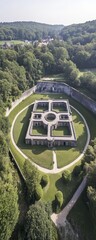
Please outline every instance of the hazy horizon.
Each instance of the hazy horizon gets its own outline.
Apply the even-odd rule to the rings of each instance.
[[[48,24],[56,25],[68,25],[72,24],[83,23],[87,21],[91,21],[96,19],[96,1],[94,0],[80,0],[82,1],[76,0],[58,0],[60,1],[54,0],[47,0],[49,1],[44,0],[38,1],[40,0],[3,0],[0,4],[0,22],[9,22],[26,21],[30,21]]]

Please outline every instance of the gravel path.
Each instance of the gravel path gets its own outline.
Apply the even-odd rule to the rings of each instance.
[[[56,154],[54,150],[53,153],[53,168],[56,173],[57,167],[57,163]]]
[[[87,176],[85,176],[83,180],[74,194],[72,198],[63,210],[58,214],[53,213],[51,216],[51,219],[58,228],[61,226],[64,226],[65,220],[66,222],[67,215],[68,215],[70,211],[73,207],[83,191],[86,186],[87,182]]]

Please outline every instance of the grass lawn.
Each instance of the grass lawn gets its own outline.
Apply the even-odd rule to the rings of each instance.
[[[49,174],[49,186],[46,192],[46,187],[43,195],[43,200],[46,201],[51,201],[53,206],[53,210],[55,205],[54,203],[55,197],[55,195],[58,190],[62,191],[64,200],[62,208],[63,208],[70,199],[70,198],[75,191],[79,184],[80,184],[82,177],[82,176],[77,177],[79,178],[73,177],[72,178],[71,182],[70,182],[66,184],[65,185],[62,179],[62,175],[61,173],[59,174],[55,174],[53,175]]]
[[[70,135],[69,129],[68,126],[58,126],[56,130],[55,128],[52,132],[52,136],[65,136],[63,135],[67,136],[65,135]]]
[[[55,105],[52,109],[52,111],[54,111],[58,113],[61,112],[67,112],[67,108],[64,106],[56,106],[55,108]]]
[[[37,106],[36,111],[37,112],[43,112],[48,110],[48,106]]]
[[[32,135],[37,135],[41,136],[44,135],[42,136],[47,135],[47,129],[42,126],[34,126],[32,130]]]
[[[28,158],[39,165],[46,168],[50,169],[54,168],[53,167],[52,151],[46,148],[48,147],[42,146],[36,146],[26,145],[25,142],[25,137],[28,126],[30,115],[32,110],[32,106],[30,106],[30,107],[23,111],[18,117],[16,121],[14,126],[13,133],[14,139],[17,145],[22,151],[23,153],[27,155]]]
[[[16,106],[10,114],[9,117],[10,124],[12,124],[12,122],[17,113],[24,108],[30,104],[34,103],[35,100],[39,100],[42,99],[40,100],[44,99],[48,99],[48,95],[46,95],[40,94],[42,95],[38,94],[32,94],[32,95],[28,97],[24,100],[18,105]]]
[[[86,128],[83,121],[81,117],[75,110],[71,109],[72,111],[73,121],[76,134],[77,140],[77,147],[72,148],[68,147],[61,147],[61,146],[56,148],[56,149],[57,163],[59,168],[63,167],[63,166],[68,164],[73,161],[79,156],[82,151],[84,147],[86,142],[87,136]]]

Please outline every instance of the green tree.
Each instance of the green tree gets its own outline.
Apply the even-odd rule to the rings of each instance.
[[[6,138],[2,131],[0,131],[0,155],[5,156],[7,155],[8,150],[7,141],[6,143]]]
[[[39,204],[32,205],[29,209],[28,213],[27,214],[25,226],[25,239],[28,240],[33,240],[31,239],[38,240],[45,240],[45,239],[49,240],[58,239],[56,238],[54,239],[53,232],[53,228],[51,220],[49,217],[49,216],[46,210],[45,211],[45,206],[43,202],[43,204],[41,203],[37,203]]]
[[[88,163],[90,163],[91,160],[92,162],[95,158],[94,148],[90,145],[89,145],[85,154],[84,161]]]
[[[9,238],[10,238],[15,226],[17,222],[19,213],[18,208],[18,202],[17,204],[18,198],[16,186],[15,188],[12,183],[0,180],[0,239],[5,240],[9,240]]]
[[[87,195],[89,202],[89,208],[90,212],[93,222],[93,227],[95,231],[95,235],[96,233],[96,223],[95,225],[96,221],[96,189],[91,186],[90,185],[87,189]]]
[[[45,72],[45,74],[49,74],[52,73],[52,69],[54,66],[54,57],[52,53],[50,52],[45,52],[47,53],[42,53],[42,55],[41,60],[42,60]]]
[[[65,184],[66,183],[67,183],[71,181],[71,174],[69,170],[65,170],[62,174],[62,178]]]
[[[63,203],[63,193],[61,191],[57,191],[55,195],[55,199],[57,206],[61,207]]]
[[[88,185],[90,185],[96,188],[96,160],[94,161],[92,161],[89,165],[88,163],[88,167],[86,168],[88,168],[87,172],[88,178]]]
[[[36,190],[37,188],[41,189],[39,187],[41,180],[41,176],[39,172],[36,167],[32,166],[28,161],[27,159],[24,164],[24,173],[26,180],[27,187],[28,189],[28,200],[31,202],[35,202],[36,198],[36,192],[37,194]]]
[[[41,183],[42,187],[44,187],[48,184],[49,180],[49,176],[46,174],[44,174],[41,179]]]

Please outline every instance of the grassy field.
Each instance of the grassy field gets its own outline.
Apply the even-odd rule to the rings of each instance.
[[[59,168],[63,167],[63,166],[68,164],[73,161],[79,156],[82,151],[84,147],[86,142],[87,136],[86,128],[81,117],[77,112],[72,109],[72,113],[74,126],[76,134],[77,140],[77,147],[75,148],[65,147],[65,145],[62,149],[62,147],[57,147],[55,153],[56,151],[57,160],[57,164]]]
[[[37,135],[42,136],[43,135],[47,135],[47,129],[42,126],[34,126],[32,130],[32,135]]]
[[[48,110],[48,106],[37,106],[36,111],[37,112],[43,112]]]
[[[64,106],[55,106],[57,107],[54,106],[52,110],[58,113],[59,112],[66,112],[67,110],[68,109]]]
[[[68,126],[58,126],[56,130],[55,128],[52,132],[52,136],[65,136],[63,135],[67,136],[65,135],[70,135]]]
[[[28,126],[30,115],[32,110],[32,106],[30,106],[30,107],[23,111],[19,116],[16,121],[14,126],[13,133],[14,139],[17,145],[22,151],[23,153],[27,155],[28,158],[39,165],[46,168],[51,169],[53,168],[53,162],[52,155],[52,151],[51,151],[44,146],[36,146],[26,145],[25,142],[25,137]]]
[[[66,184],[65,185],[62,179],[62,173],[58,174],[53,174],[55,175],[49,174],[49,186],[46,192],[46,187],[44,192],[43,199],[45,201],[51,201],[53,206],[54,211],[55,209],[54,210],[55,204],[54,205],[55,195],[58,190],[61,191],[62,191],[64,200],[62,208],[63,208],[70,199],[70,198],[75,191],[79,184],[80,184],[82,177],[82,175],[77,178],[72,176],[71,182],[70,182]]]

